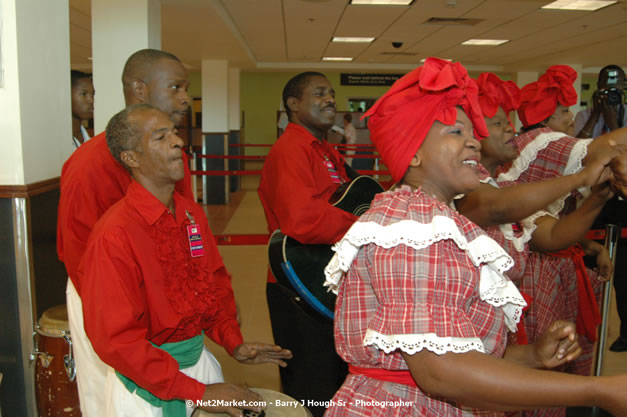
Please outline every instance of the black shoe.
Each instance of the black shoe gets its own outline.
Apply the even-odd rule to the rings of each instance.
[[[613,352],[623,352],[627,351],[627,340],[622,338],[623,337],[619,337],[610,347],[609,350]]]

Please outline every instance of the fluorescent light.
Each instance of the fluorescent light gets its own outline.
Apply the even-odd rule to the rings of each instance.
[[[350,4],[355,5],[410,5],[414,0],[351,0]]]
[[[372,42],[376,38],[372,37],[333,37],[331,42],[338,42],[359,43],[368,43]]]
[[[486,39],[485,39],[470,39],[461,43],[464,45],[486,46],[494,46],[503,44],[509,41],[509,40]]]
[[[571,10],[590,11],[594,11],[613,4],[618,2],[617,1],[599,0],[558,0],[541,7],[544,9],[548,9]]]
[[[325,61],[351,61],[354,59],[351,57],[323,57],[322,60]]]
[[[451,59],[439,58],[450,62],[454,61]],[[424,63],[425,62],[427,58],[424,58],[419,61],[422,63]]]

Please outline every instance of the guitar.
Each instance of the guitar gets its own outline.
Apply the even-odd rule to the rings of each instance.
[[[270,268],[278,283],[304,300],[311,309],[326,318],[333,320],[336,296],[322,285],[325,279],[324,269],[334,254],[330,245],[318,244],[302,244],[296,240],[282,234],[280,230],[275,230],[268,243],[268,253]],[[329,201],[334,206],[358,216],[364,213],[370,206],[372,200],[376,194],[384,191],[383,187],[373,178],[368,176],[359,176],[352,181],[339,187]]]

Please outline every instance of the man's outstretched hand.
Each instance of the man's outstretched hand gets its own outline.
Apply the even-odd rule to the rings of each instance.
[[[245,342],[234,349],[233,357],[242,363],[249,364],[275,363],[282,367],[288,366],[284,359],[291,359],[293,356],[290,350],[281,348],[280,346],[271,344],[253,342],[249,343]]]

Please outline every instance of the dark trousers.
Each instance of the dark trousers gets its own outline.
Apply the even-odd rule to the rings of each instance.
[[[621,322],[620,329],[620,335],[622,339],[627,340],[627,239],[621,239],[618,244],[616,256],[616,261],[614,277],[614,287],[616,294],[616,303],[619,317]],[[624,230],[627,226],[627,225],[623,225]]]
[[[297,400],[302,401],[315,417],[321,417],[325,411],[324,402],[328,402],[339,388],[347,375],[347,365],[337,354],[335,350],[333,332],[333,323],[329,320],[310,312],[300,299],[288,290],[275,283],[267,283],[266,292],[274,339],[275,343],[292,351],[294,357],[287,361],[287,368],[279,368],[283,392]]]

